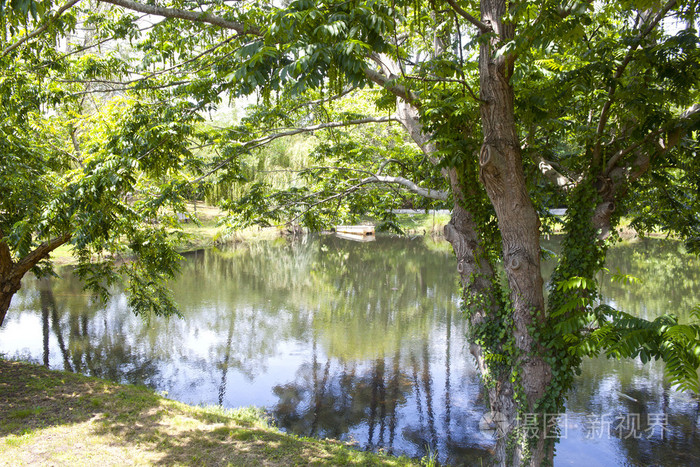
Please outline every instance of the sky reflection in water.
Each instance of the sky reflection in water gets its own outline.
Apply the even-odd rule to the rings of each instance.
[[[154,319],[147,324],[127,311],[125,297],[117,292],[106,306],[94,301],[66,269],[62,279],[47,281],[26,280],[0,332],[0,352],[64,369],[125,382],[145,384],[182,402],[237,406],[252,405],[265,406],[281,428],[303,435],[340,438],[367,449],[379,449],[415,457],[437,452],[440,461],[457,465],[486,465],[493,441],[477,427],[486,409],[483,391],[467,348],[453,256],[446,244],[390,238],[362,244],[324,236],[292,245],[283,242],[252,244],[221,251],[192,252],[172,287],[185,319]],[[556,465],[700,465],[699,401],[669,389],[663,381],[661,363],[611,362],[603,358],[586,361],[561,421],[565,435],[557,447]],[[682,254],[676,242],[651,241],[613,248],[607,267],[640,277],[644,283],[629,290],[602,278],[604,297],[613,305],[648,318],[668,311],[682,315],[700,301],[698,261]],[[556,251],[556,242],[545,246]]]

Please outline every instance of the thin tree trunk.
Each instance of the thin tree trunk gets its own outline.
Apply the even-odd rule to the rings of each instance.
[[[20,281],[14,281],[10,280],[5,282],[0,282],[0,326],[2,326],[6,315],[11,303],[13,297],[16,292],[20,289],[21,285]],[[1,276],[0,280],[2,280]]]
[[[14,283],[11,279],[11,273],[14,265],[8,245],[3,241],[1,241],[2,237],[4,237],[4,233],[0,229],[0,326],[2,325],[13,296],[19,288],[19,283]]]

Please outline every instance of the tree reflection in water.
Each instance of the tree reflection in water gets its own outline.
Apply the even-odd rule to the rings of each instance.
[[[101,304],[83,292],[79,282],[65,269],[60,280],[26,280],[0,333],[0,352],[12,357],[28,358],[48,366],[126,382],[145,384],[187,403],[219,404],[228,407],[253,404],[267,407],[281,428],[298,434],[354,440],[363,449],[377,449],[418,457],[437,452],[440,462],[471,465],[487,464],[492,441],[478,431],[478,423],[485,410],[484,393],[468,353],[464,322],[459,311],[453,259],[450,249],[430,242],[384,239],[359,245],[330,237],[295,243],[255,243],[221,251],[211,250],[187,254],[181,276],[172,285],[185,319],[143,321],[127,311],[125,298],[118,290],[108,304]],[[587,361],[568,402],[569,432],[558,446],[555,464],[565,465],[629,464],[700,465],[699,406],[697,399],[674,392],[663,384],[661,364],[642,365],[638,362],[612,362],[601,358]],[[608,268],[641,277],[644,286],[624,290],[602,278],[605,298],[616,306],[650,318],[661,312],[687,313],[690,305],[700,302],[700,269],[697,261],[681,254],[675,243],[654,241],[612,248]],[[592,415],[639,414],[640,430],[647,428],[647,415],[661,413],[668,417],[668,430],[649,439],[612,432],[600,439],[585,439],[585,418]]]
[[[58,304],[54,294],[56,288],[62,295],[60,284],[57,288],[47,278],[37,282],[38,299],[42,320],[42,363],[48,367],[51,360],[50,335],[53,332],[63,365],[62,369],[117,381],[134,384],[157,385],[158,363],[145,357],[140,349],[119,338],[120,334],[119,328],[112,325],[109,333],[91,330],[91,325],[99,326],[94,316],[101,306],[89,299],[75,307],[75,300],[68,300],[68,305],[64,311]],[[105,330],[109,326],[104,322]]]

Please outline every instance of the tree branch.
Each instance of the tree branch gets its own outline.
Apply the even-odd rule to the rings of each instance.
[[[379,72],[366,67],[364,73],[370,80],[383,87],[390,92],[415,106],[419,108],[420,104],[417,95],[403,86],[398,84],[393,84],[391,79]]]
[[[386,123],[392,121],[397,121],[396,117],[369,117],[361,119],[352,120],[345,122],[328,122],[301,128],[295,128],[256,139],[245,142],[241,144],[241,149],[246,150],[254,149],[269,143],[279,138],[331,128],[360,125],[371,123]],[[236,158],[239,154],[235,154],[219,163],[210,171],[191,182],[197,184],[219,170]]]
[[[613,102],[617,86],[617,82],[622,76],[626,68],[632,60],[634,52],[636,51],[645,37],[654,30],[669,10],[676,4],[677,0],[669,0],[642,32],[630,48],[625,57],[618,67],[612,81],[607,100],[603,106],[599,118],[599,122],[596,131],[596,139],[593,151],[593,166],[597,166],[600,161],[602,150],[602,136],[609,117],[609,113]]]
[[[102,79],[90,79],[86,80],[72,79],[67,79],[57,80],[58,82],[67,83],[87,83],[109,85],[119,86],[123,89],[129,89],[128,86],[145,82],[151,79],[177,69],[183,68],[188,65],[195,62],[201,58],[222,47],[234,40],[236,36],[231,36],[215,44],[193,57],[189,59],[167,68],[152,72],[140,77],[123,81],[117,81]],[[174,84],[184,84],[190,81],[179,81]],[[174,83],[167,83],[168,87]]]
[[[277,205],[267,210],[267,213],[275,212],[292,204],[307,204],[306,208],[299,214],[288,221],[288,223],[294,222],[315,207],[320,205],[351,194],[357,191],[365,185],[374,184],[400,185],[408,189],[415,194],[428,198],[446,201],[449,195],[446,191],[436,190],[419,187],[417,184],[403,177],[383,176],[375,174],[359,169],[336,167],[321,167],[325,169],[347,170],[371,174],[362,180],[352,179],[348,181],[358,181],[354,185],[350,186],[342,191],[311,203],[304,203],[303,200],[306,200],[322,193],[322,191],[313,192],[303,197],[287,203]]]
[[[24,43],[29,40],[37,36],[43,32],[59,17],[67,10],[79,2],[81,0],[71,0],[56,11],[56,13],[50,18],[40,27],[36,29],[13,44],[9,46],[3,50],[1,56],[5,57],[4,56]]]
[[[365,185],[376,183],[387,183],[379,180],[375,175],[364,179],[343,191],[327,197],[310,204],[307,207],[304,211],[288,221],[289,223],[297,221],[299,218],[312,209],[317,206],[351,194],[357,191]],[[411,184],[413,182],[407,181]]]
[[[228,20],[218,16],[211,15],[207,13],[201,13],[190,11],[144,4],[128,0],[97,0],[103,3],[107,3],[143,13],[169,18],[175,18],[214,25],[222,28],[235,30],[240,35],[252,35],[259,36],[263,33],[256,27],[233,21]]]
[[[539,155],[534,155],[539,171],[551,182],[558,188],[568,191],[576,185],[576,182],[572,180],[568,177],[562,174],[553,167],[552,164]]]
[[[375,175],[370,176],[360,182],[361,184],[376,183],[398,184],[406,188],[413,193],[423,197],[433,199],[445,201],[448,199],[448,194],[446,191],[430,189],[421,187],[412,181],[402,177]]]
[[[13,265],[12,257],[10,252],[9,247],[6,242],[2,240],[4,237],[4,233],[0,229],[0,278],[6,277],[9,273]]]
[[[658,136],[670,131],[674,128],[679,131],[678,125],[684,121],[687,120],[700,113],[700,104],[695,104],[687,109],[680,115],[679,120],[674,121],[657,130],[646,135],[643,139],[628,147],[615,153],[610,159],[606,167],[605,174],[608,175],[612,172],[619,160],[626,155],[638,149],[643,145],[649,143]],[[666,142],[662,142],[662,152],[666,152],[678,143],[680,138],[672,138],[673,135],[670,135]],[[680,136],[679,134],[674,136]]]
[[[473,25],[477,27],[482,33],[486,33],[492,31],[492,28],[471,15],[462,8],[453,0],[445,0],[454,10],[458,14],[464,18]]]
[[[187,80],[182,81],[178,81],[157,85],[150,85],[147,87],[141,87],[129,85],[124,87],[109,87],[92,89],[73,93],[70,94],[71,97],[85,96],[94,94],[126,92],[140,90],[151,90],[164,89],[176,86],[179,86],[191,83],[193,81]],[[90,84],[90,81],[84,81],[85,84]]]
[[[683,128],[678,125],[679,121],[675,121],[663,128],[649,134],[641,141],[614,155],[608,165],[606,175],[611,183],[610,187],[605,190],[603,201],[597,206],[593,220],[595,229],[600,230],[599,238],[605,238],[609,234],[611,218],[616,206],[615,201],[626,194],[631,183],[637,180],[649,171],[653,159],[667,152],[677,145],[681,139]],[[667,139],[661,143],[657,149],[650,152],[646,143],[650,143],[655,137],[673,129],[676,131],[668,135]],[[680,123],[693,117],[700,113],[700,104],[695,104],[684,112],[680,116]],[[615,166],[620,159],[628,153],[632,153],[636,156],[633,161],[625,167]]]
[[[13,279],[18,280],[40,261],[45,258],[54,250],[69,241],[72,236],[69,234],[64,234],[60,236],[43,243],[26,256],[17,262],[11,273]]]
[[[355,86],[351,86],[337,94],[319,99],[303,102],[291,108],[290,112],[296,111],[303,107],[309,107],[319,105],[333,101],[341,98],[349,94],[358,88]]]
[[[469,85],[465,79],[443,78],[436,77],[432,76],[424,77],[408,75],[404,77],[408,80],[413,80],[425,82],[449,82],[461,84],[468,92],[475,101],[482,103],[488,103],[476,95],[473,89]]]

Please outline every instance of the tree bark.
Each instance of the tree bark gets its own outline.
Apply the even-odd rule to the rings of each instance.
[[[0,325],[1,327],[12,300],[12,298],[16,292],[20,289],[21,285],[20,281],[4,281],[0,283]]]
[[[514,93],[509,81],[512,74],[514,58],[511,54],[497,54],[496,50],[514,38],[514,25],[501,21],[507,10],[505,0],[481,0],[482,22],[491,26],[495,34],[491,39],[482,41],[480,48],[479,70],[480,78],[481,116],[484,139],[479,158],[481,179],[496,213],[502,240],[502,254],[512,302],[513,334],[517,354],[510,363],[517,372],[526,407],[514,407],[521,412],[535,413],[536,404],[545,394],[552,377],[551,367],[543,358],[543,351],[528,330],[535,322],[544,320],[543,283],[540,266],[539,218],[528,195],[522,163],[521,150],[514,117]],[[532,465],[540,465],[547,459],[553,459],[553,443],[545,443],[545,434],[542,428],[539,438],[527,446],[517,442],[509,457],[497,459],[500,465],[520,465],[526,462]],[[510,408],[516,405],[509,387],[495,393],[496,399],[491,401],[492,411],[499,407]],[[512,409],[502,414],[506,417],[506,440],[513,435],[512,430],[518,424]]]
[[[469,327],[474,330],[490,319],[495,319],[499,312],[499,303],[494,296],[495,269],[489,261],[478,236],[478,227],[471,213],[464,208],[465,198],[475,194],[457,176],[456,170],[452,169],[450,173],[450,181],[455,199],[451,221],[445,226],[445,237],[452,245],[458,261],[457,267],[463,287],[463,298],[468,304],[475,300],[486,305],[471,310],[469,317]],[[499,434],[508,434],[508,425],[512,426],[517,417],[518,412],[513,396],[515,392],[508,374],[497,374],[492,371],[486,359],[487,350],[473,341],[470,345],[470,351],[474,357],[481,376],[492,378],[493,384],[486,384],[491,412],[500,414],[499,421],[505,421],[495,428]],[[495,464],[505,466],[507,457],[506,446],[506,438],[497,440],[494,456]]]
[[[12,260],[12,256],[8,246],[2,239],[4,237],[4,233],[0,229],[0,327],[3,322],[10,305],[12,297],[17,290],[19,290],[18,284],[13,284],[10,278],[14,264]]]
[[[534,451],[531,446],[515,445],[513,452],[507,449],[514,433],[519,413],[533,413],[536,404],[544,395],[551,380],[551,369],[542,357],[543,351],[530,334],[528,328],[534,321],[544,319],[543,282],[540,269],[539,219],[527,192],[514,116],[513,91],[508,81],[513,65],[505,57],[493,58],[492,44],[482,44],[480,62],[481,90],[484,141],[479,160],[481,168],[480,178],[495,209],[503,241],[502,252],[511,293],[513,328],[508,330],[514,335],[517,356],[511,356],[510,372],[493,372],[485,356],[494,350],[472,343],[470,348],[482,376],[491,379],[487,388],[491,411],[500,414],[499,432],[504,436],[497,443],[494,462],[498,465],[521,465],[527,456],[528,464],[539,465],[546,459],[553,460],[553,443],[545,444],[544,432],[536,441]],[[475,329],[489,320],[498,320],[501,312],[494,288],[496,275],[478,236],[479,228],[465,201],[477,195],[475,188],[459,177],[456,168],[442,171],[449,179],[454,199],[452,219],[445,229],[445,237],[452,245],[456,255],[465,301],[484,304],[470,311],[470,328]],[[433,156],[436,149],[418,118],[418,103],[392,90],[400,99],[397,103],[397,117],[414,141],[434,163],[440,162]],[[513,28],[499,22],[506,8],[503,0],[485,0],[482,9],[482,18],[504,41],[513,36]],[[510,378],[517,369],[525,400],[521,404],[515,399],[518,395]],[[385,79],[397,75],[390,60],[381,59]]]
[[[6,242],[2,241],[4,234],[0,230],[0,327],[2,325],[14,295],[21,287],[21,281],[25,274],[38,264],[42,259],[47,258],[52,251],[69,241],[71,237],[70,234],[65,234],[50,240],[39,245],[31,252],[17,261],[13,261],[11,252]]]
[[[516,392],[510,378],[511,372],[497,374],[490,369],[486,357],[488,350],[475,343],[469,345],[482,377],[492,378],[487,388],[491,412],[500,414],[498,431],[503,437],[498,439],[494,456],[496,465],[520,465],[523,454],[520,448],[509,454],[507,448],[511,432],[516,425],[519,412],[534,410],[534,405],[543,395],[551,379],[551,370],[539,354],[540,349],[531,337],[527,328],[534,321],[530,310],[537,310],[537,318],[542,319],[544,315],[543,283],[540,271],[539,218],[527,194],[514,118],[512,90],[502,75],[497,73],[486,77],[490,81],[482,93],[482,98],[489,97],[490,101],[482,107],[485,139],[480,161],[482,166],[481,177],[498,215],[503,238],[503,249],[513,305],[516,343],[521,355],[511,363],[513,368],[518,368],[526,395],[527,407],[519,407],[516,401]],[[445,228],[445,238],[452,244],[458,263],[457,267],[463,287],[464,300],[469,303],[477,301],[486,305],[470,311],[469,327],[474,330],[490,319],[498,319],[500,308],[494,294],[495,271],[487,256],[479,237],[479,227],[472,214],[465,207],[468,199],[476,196],[476,189],[458,176],[457,169],[443,170],[450,183],[454,200],[451,220]],[[397,103],[397,117],[414,141],[435,164],[439,162],[433,155],[437,149],[419,121],[417,107],[400,99]],[[553,458],[553,449],[545,451],[544,438],[538,444],[537,452],[530,457],[531,465],[539,465],[544,458]],[[489,158],[493,150],[493,161]]]

